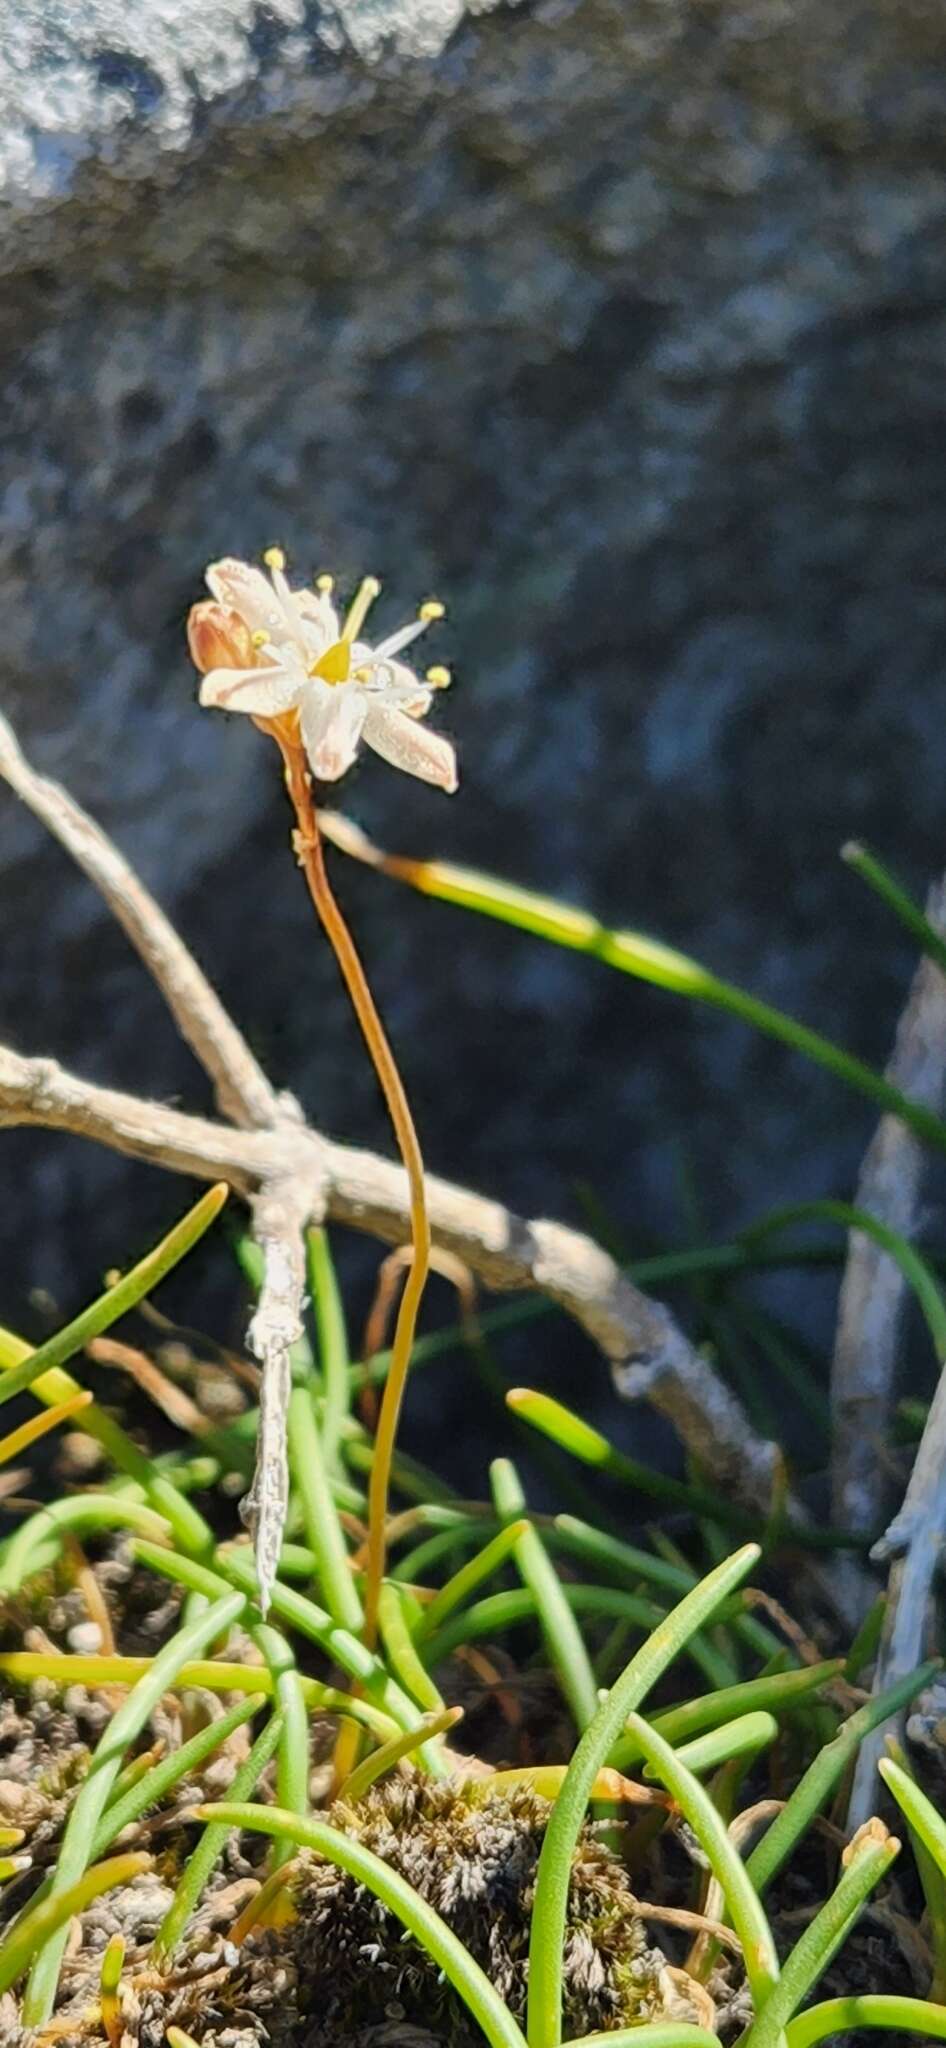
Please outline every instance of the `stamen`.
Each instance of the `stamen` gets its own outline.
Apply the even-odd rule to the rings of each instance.
[[[430,623],[442,619],[445,615],[446,607],[439,600],[430,599],[420,606],[418,616],[425,623]]]
[[[363,623],[371,604],[379,594],[381,586],[377,578],[370,576],[364,579],[349,609],[343,629],[343,638],[350,642],[355,638]]]
[[[335,578],[330,574],[320,574],[315,580],[315,586],[318,591],[326,596],[331,595],[334,588]]]
[[[286,565],[286,559],[284,551],[280,547],[272,546],[263,553],[263,561],[270,570],[276,572],[284,572]]]
[[[350,678],[350,663],[351,643],[344,638],[335,642],[325,650],[309,669],[309,675],[318,678],[332,685],[347,683]]]
[[[267,644],[269,637],[268,632],[264,629],[258,629],[251,634],[251,642],[254,648],[261,648]]]
[[[449,687],[452,681],[451,671],[446,666],[439,665],[429,668],[426,672],[426,680],[431,687],[437,689],[443,689]]]

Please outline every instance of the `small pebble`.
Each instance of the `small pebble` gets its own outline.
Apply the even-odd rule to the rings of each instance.
[[[55,1465],[57,1475],[65,1479],[86,1479],[103,1464],[103,1449],[96,1440],[80,1431],[75,1430],[60,1438]]]
[[[102,1634],[99,1624],[91,1620],[86,1620],[73,1626],[67,1633],[67,1642],[70,1649],[77,1654],[83,1655],[94,1654],[102,1649]]]

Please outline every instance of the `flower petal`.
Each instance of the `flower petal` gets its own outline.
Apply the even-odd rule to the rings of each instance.
[[[434,691],[406,664],[386,657],[382,659],[377,652],[363,643],[355,642],[351,654],[351,672],[369,692],[382,695],[387,703],[409,712],[412,717],[422,717],[431,706]]]
[[[266,666],[250,669],[219,668],[211,671],[202,678],[199,699],[201,705],[264,717],[278,716],[293,707],[298,701],[304,685],[298,675],[283,667]]]
[[[249,630],[239,614],[209,598],[191,606],[187,622],[187,639],[192,660],[200,673],[205,674],[218,667],[257,667],[259,663]]]
[[[406,663],[386,660],[383,669],[386,700],[389,704],[406,712],[413,718],[423,717],[429,709],[433,700],[433,691],[430,685],[423,681]]]
[[[210,565],[206,572],[207,584],[218,601],[238,612],[251,632],[264,631],[277,643],[286,639],[289,629],[285,613],[270,582],[260,570],[235,558],[226,558]]]
[[[419,725],[403,711],[369,697],[367,714],[364,724],[364,739],[372,748],[392,765],[450,793],[456,790],[458,781],[454,748],[444,737]]]
[[[316,780],[333,782],[344,774],[355,759],[368,707],[368,697],[357,685],[330,686],[314,680],[304,691],[300,706],[300,721],[307,754]]]
[[[303,587],[293,590],[292,595],[297,609],[307,627],[314,627],[316,644],[313,650],[316,656],[327,646],[339,640],[341,629],[337,612],[326,592],[313,591]]]

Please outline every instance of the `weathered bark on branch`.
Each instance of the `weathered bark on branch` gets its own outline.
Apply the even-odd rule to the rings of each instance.
[[[226,1123],[212,1121],[83,1081],[53,1061],[0,1047],[0,1124],[29,1124],[73,1132],[133,1157],[197,1179],[226,1181],[249,1203],[264,1257],[263,1295],[249,1337],[274,1389],[268,1416],[278,1417],[291,1342],[301,1319],[304,1283],[303,1232],[307,1221],[334,1220],[399,1245],[409,1233],[409,1208],[404,1170],[379,1156],[331,1142],[309,1128],[295,1099],[273,1089],[187,948],[116,848],[63,790],[30,769],[8,724],[0,719],[0,773],[94,880],[163,994],[180,1030],[212,1080]],[[558,1303],[595,1341],[612,1367],[618,1390],[633,1398],[646,1397],[674,1423],[688,1451],[738,1498],[765,1511],[771,1506],[776,1448],[758,1437],[740,1405],[689,1342],[667,1309],[633,1285],[606,1252],[581,1233],[546,1219],[525,1221],[499,1203],[430,1176],[427,1190],[434,1241],[463,1260],[485,1287],[499,1291],[536,1290]],[[257,1480],[249,1511],[258,1514],[261,1495]]]
[[[909,1287],[899,1266],[871,1237],[852,1232],[841,1290],[831,1385],[833,1427],[832,1512],[836,1524],[868,1536],[881,1527],[889,1495],[889,1478],[883,1455],[890,1421],[897,1357]],[[924,957],[918,968],[900,1021],[886,1078],[910,1099],[939,1114],[946,1088],[946,980],[935,961]],[[923,1182],[929,1153],[899,1117],[883,1116],[862,1163],[855,1203],[910,1241],[916,1234],[921,1218]],[[946,879],[930,890],[925,912],[936,930],[946,933]]]

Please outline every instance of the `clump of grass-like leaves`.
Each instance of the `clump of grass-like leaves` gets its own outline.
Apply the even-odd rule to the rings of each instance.
[[[251,1477],[260,1410],[250,1402],[163,1457],[150,1456],[64,1367],[120,1317],[136,1309],[218,1215],[226,1190],[213,1189],[148,1256],[38,1350],[0,1331],[0,1403],[25,1395],[42,1406],[0,1440],[0,1464],[27,1455],[43,1433],[78,1429],[94,1439],[109,1468],[99,1483],[30,1511],[0,1546],[0,1600],[9,1619],[71,1575],[96,1621],[99,1648],[15,1647],[0,1654],[0,1675],[16,1699],[30,1686],[41,1703],[79,1686],[108,1707],[78,1782],[56,1806],[0,1814],[0,2015],[50,2043],[73,2020],[76,1992],[61,1983],[71,1921],[159,1872],[172,1893],[145,1945],[123,1924],[80,1972],[83,2038],[121,2039],[124,1984],[142,2000],[174,1982],[236,1829],[268,1841],[257,1894],[231,1930],[241,1952],[305,1914],[305,1857],[333,1866],[369,1894],[451,1990],[453,2025],[500,2048],[559,2048],[569,2020],[569,1893],[589,1809],[598,1809],[634,1871],[666,1837],[694,1843],[706,1877],[689,1905],[667,1909],[699,1936],[688,1962],[689,2007],[580,2036],[640,2048],[712,2048],[708,1984],[722,1958],[746,2010],[743,2048],[803,2048],[849,2028],[894,2028],[946,2039],[946,1831],[901,1751],[880,1766],[908,1826],[926,1906],[933,1996],[927,2000],[872,1988],[812,2005],[811,1996],[901,1850],[878,1817],[843,1845],[828,1891],[786,1954],[776,1944],[768,1902],[781,1872],[830,1814],[862,1740],[915,1698],[937,1667],[924,1664],[875,1698],[856,1690],[876,1651],[883,1617],[878,1605],[848,1655],[823,1660],[745,1585],[754,1568],[849,1545],[845,1531],[790,1524],[776,1506],[766,1526],[699,1472],[672,1480],[629,1457],[581,1417],[537,1389],[507,1389],[490,1344],[501,1329],[536,1312],[528,1302],[417,1342],[413,1364],[431,1366],[462,1341],[484,1394],[541,1457],[568,1511],[536,1514],[510,1457],[493,1461],[488,1499],[468,1501],[396,1450],[390,1469],[397,1505],[383,1532],[388,1569],[379,1589],[365,1565],[380,1554],[370,1508],[376,1446],[357,1404],[387,1377],[389,1355],[352,1363],[327,1237],[308,1233],[313,1328],[295,1347],[288,1422],[291,1483],[287,1529],[266,1615],[250,1547],[230,1533],[233,1484]],[[434,1786],[526,1805],[541,1836],[516,1985],[506,1996],[424,1889],[361,1837],[360,1819],[390,1774],[408,1769]],[[722,1328],[779,1374],[820,1430],[824,1405],[800,1345],[737,1289],[755,1271],[836,1258],[829,1242],[784,1244],[788,1226],[812,1222],[872,1234],[912,1287],[940,1361],[946,1356],[946,1312],[933,1263],[860,1209],[825,1201],[770,1217],[732,1244],[656,1254],[631,1268],[639,1279],[697,1286],[710,1335]],[[732,1012],[828,1068],[944,1150],[946,1126],[827,1040],[633,932],[610,932],[552,902],[431,864],[385,863],[420,887]],[[525,1673],[539,1660],[559,1690],[561,1717],[527,1761],[496,1770],[450,1747],[472,1671],[512,1729],[518,1712],[505,1643]],[[101,1554],[119,1540],[127,1566],[172,1604],[164,1639],[147,1654],[126,1654],[85,1550]],[[592,1489],[597,1474],[675,1521],[632,1545]],[[876,861],[851,857],[929,950],[935,937]],[[154,1722],[169,1698],[180,1702],[180,1741],[163,1752]],[[162,1823],[172,1819],[187,1852],[157,1857]],[[207,1772],[228,1763],[227,1796],[207,1798]],[[784,1794],[759,1807],[767,1761]],[[168,2010],[165,2039],[180,2048],[191,2038]],[[239,1245],[244,1273],[259,1278],[253,1245]],[[746,1812],[764,1823],[748,1847]]]
[[[750,1542],[702,1575],[679,1552],[635,1547],[577,1514],[533,1515],[513,1464],[496,1462],[490,1502],[457,1501],[442,1484],[432,1501],[418,1471],[402,1457],[394,1471],[405,1504],[389,1528],[392,1562],[381,1605],[379,1648],[368,1650],[358,1632],[360,1573],[371,1440],[352,1410],[354,1386],[325,1238],[312,1239],[317,1342],[298,1346],[290,1428],[294,1483],[287,1540],[267,1622],[257,1610],[254,1566],[246,1543],[219,1537],[212,1478],[250,1469],[256,1415],[252,1408],[166,1459],[149,1458],[62,1368],[83,1345],[148,1292],[219,1211],[217,1193],[205,1197],[163,1245],[39,1352],[4,1336],[0,1401],[11,1386],[48,1404],[48,1423],[94,1434],[115,1471],[93,1491],[66,1495],[24,1519],[0,1551],[0,1593],[13,1604],[80,1546],[97,1546],[124,1531],[137,1566],[182,1595],[178,1622],[154,1656],[11,1649],[0,1660],[7,1685],[84,1686],[123,1701],[110,1716],[71,1802],[51,1861],[29,1866],[29,1835],[7,1829],[0,1872],[12,1902],[0,1941],[0,1992],[15,1992],[23,2027],[43,2029],[53,2017],[69,1921],[93,1900],[139,1879],[150,1865],[140,1829],[253,1722],[226,1798],[190,1808],[191,1845],[147,1958],[114,1944],[97,1993],[104,2038],[126,1976],[165,1972],[179,1956],[234,1828],[269,1837],[270,1901],[246,1932],[272,1924],[272,1902],[290,1898],[299,1850],[328,1860],[366,1887],[437,1965],[479,2035],[506,2048],[557,2048],[562,2039],[569,1878],[589,1803],[634,1815],[639,1803],[650,1831],[685,1820],[713,1876],[740,1955],[754,2015],[745,2040],[761,2048],[785,2033],[795,2048],[838,2028],[837,2002],[800,2009],[899,1849],[878,1822],[849,1847],[834,1891],[781,1965],[766,1917],[763,1895],[829,1803],[863,1734],[920,1689],[933,1666],[913,1673],[887,1697],[836,1714],[844,1662],[803,1663],[741,1590],[762,1553]],[[430,1900],[351,1832],[331,1824],[311,1807],[312,1717],[327,1717],[341,1732],[325,1786],[349,1811],[405,1759],[434,1782],[476,1777],[475,1767],[445,1746],[460,1714],[445,1695],[467,1647],[511,1632],[528,1661],[528,1635],[550,1665],[579,1738],[570,1761],[560,1755],[486,1779],[494,1798],[525,1784],[549,1802],[528,1935],[528,2003],[521,2022]],[[788,1732],[805,1765],[792,1793],[746,1860],[732,1839],[721,1791],[729,1772],[744,1773]],[[514,1409],[567,1453],[638,1485],[640,1473],[570,1413],[540,1396],[516,1396]],[[142,1749],[158,1703],[203,1689],[231,1701],[166,1755]],[[920,1793],[893,1762],[884,1768],[926,1858],[928,1900],[946,1875],[942,1824],[930,1825]],[[945,2032],[943,2007],[879,1994],[857,1998],[856,2023]],[[704,1486],[654,1487],[693,1526],[728,1530],[733,1507]],[[668,2019],[589,2037],[669,2048],[716,2038],[691,2020]],[[648,1709],[648,1698],[672,1670],[678,1703]],[[616,1645],[629,1644],[618,1678],[598,1692]],[[276,1770],[274,1803],[252,1798],[270,1765]],[[28,1449],[21,1429],[0,1445],[0,1458]],[[206,1513],[192,1495],[195,1473],[206,1499]]]

